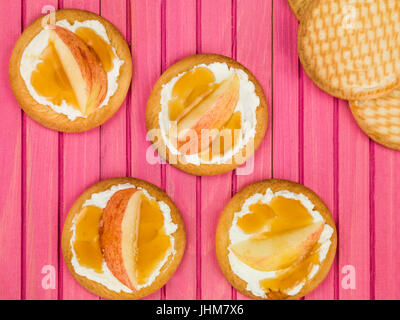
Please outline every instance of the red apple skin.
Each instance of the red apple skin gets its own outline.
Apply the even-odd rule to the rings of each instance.
[[[101,222],[100,235],[100,239],[103,255],[108,267],[112,273],[118,280],[131,289],[135,290],[134,284],[133,284],[125,270],[122,251],[122,233],[124,214],[129,201],[133,194],[139,190],[132,188],[118,191],[111,197],[106,207],[103,211]]]
[[[186,130],[179,130],[180,124],[178,124],[178,136],[177,143],[178,151],[187,155],[199,153],[208,148],[210,143],[219,135],[219,131],[225,123],[227,123],[231,117],[239,99],[240,82],[238,77],[235,73],[231,78],[226,80],[228,82],[226,91],[221,93],[217,98],[212,107],[199,117],[193,126],[188,130],[192,130],[193,135],[197,135],[195,140],[190,134],[186,137],[182,137],[182,133]],[[210,134],[206,141],[202,143],[202,130],[209,130]],[[190,113],[185,116],[190,118]]]
[[[82,76],[86,83],[87,104],[84,108],[83,113],[87,115],[94,111],[104,100],[106,96],[108,86],[107,81],[107,75],[97,55],[85,42],[72,32],[60,26],[56,26],[53,30],[56,35],[61,39],[71,52],[79,66]]]

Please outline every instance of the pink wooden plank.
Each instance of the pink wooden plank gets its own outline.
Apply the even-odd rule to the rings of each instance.
[[[399,290],[400,284],[399,264],[400,258],[400,254],[398,249],[400,244],[400,217],[399,213],[400,203],[400,198],[397,191],[400,190],[400,152],[388,149],[376,144],[374,147],[375,159],[374,213],[375,228],[370,230],[375,234],[375,245],[371,254],[374,254],[375,268],[375,283],[375,290],[374,294],[376,299],[400,299],[400,294]]]
[[[21,161],[22,157],[21,130],[21,111],[11,91],[8,79],[8,64],[12,49],[20,34],[21,27],[22,23],[21,18],[21,1],[4,2],[3,0],[0,4],[1,41],[2,47],[0,51],[0,68],[2,71],[0,77],[0,95],[2,110],[2,115],[0,118],[0,166],[3,170],[0,170],[0,218],[0,268],[1,272],[0,279],[0,299],[19,299],[21,296],[21,207]]]
[[[196,209],[196,177],[184,173],[167,164],[166,169],[166,190],[181,211],[186,226],[187,238],[186,250],[180,267],[166,286],[166,297],[169,299],[191,299],[200,298],[200,292],[196,290],[200,288],[198,269],[196,267],[196,255],[201,253],[196,251],[196,213],[201,214]],[[165,57],[166,67],[189,55],[196,54],[196,0],[178,1],[167,0],[166,2],[165,15]]]
[[[303,107],[302,112],[304,121],[303,125],[304,143],[303,156],[304,154],[304,184],[313,190],[323,199],[333,214],[335,207],[334,199],[335,175],[334,160],[334,123],[335,99],[317,88],[302,70],[303,92],[303,100],[299,102]],[[305,298],[307,299],[334,299],[335,291],[335,268],[333,264],[332,269],[325,281],[316,289]]]
[[[261,0],[253,1],[251,7],[246,0],[238,0],[237,7],[237,60],[249,69],[253,73],[260,83],[263,88],[266,97],[269,110],[268,129],[265,137],[254,157],[254,171],[250,174],[237,176],[237,186],[239,190],[248,184],[264,179],[271,178],[272,160],[272,67],[272,2],[265,1]]]
[[[369,142],[368,137],[359,130],[353,118],[346,102],[340,100],[339,107],[339,186],[338,192],[339,204],[338,220],[339,224],[339,272],[345,266],[349,265],[355,268],[356,276],[356,288],[353,290],[339,287],[339,299],[370,299],[370,234],[369,221],[370,217],[369,204]],[[344,275],[340,274],[339,277],[340,283]]]
[[[274,178],[278,178],[298,181],[299,175],[299,94],[299,78],[298,71],[299,65],[297,49],[297,32],[298,24],[297,20],[290,10],[286,2],[279,0],[274,0],[273,5],[274,10],[273,19],[273,68],[274,72],[273,77],[273,173]]]
[[[101,179],[105,179],[120,176],[125,176],[127,169],[127,162],[126,117],[127,111],[125,102],[116,113],[116,114],[103,125],[102,125],[100,130],[101,138]],[[117,0],[111,1],[101,0],[101,15],[115,25],[126,38],[127,34],[127,15],[127,0]]]
[[[150,142],[146,141],[145,114],[146,104],[152,88],[161,73],[161,0],[156,1],[131,1],[131,21],[132,41],[133,73],[131,97],[131,105],[128,109],[128,119],[131,125],[127,128],[130,130],[128,145],[131,149],[130,153],[131,163],[131,175],[148,181],[160,187],[161,187],[161,168],[160,164],[150,164],[146,159],[146,152],[151,146]],[[148,299],[161,299],[161,290],[145,298]]]
[[[63,134],[62,150],[63,156],[62,187],[60,191],[62,195],[62,204],[63,222],[68,212],[68,211],[78,196],[87,188],[99,180],[100,176],[100,132],[99,127],[86,132],[75,134]],[[62,299],[98,299],[98,297],[91,294],[81,287],[72,277],[63,262],[62,269]],[[63,0],[63,8],[70,8],[83,9],[99,13],[99,0],[90,1],[76,0]]]
[[[220,214],[224,207],[231,197],[232,172],[227,174],[201,178],[201,198],[197,198],[201,203],[201,218],[200,225],[197,226],[197,232],[201,232],[201,240],[200,245],[201,259],[200,264],[196,267],[201,268],[201,299],[230,299],[232,290],[230,285],[223,276],[220,270],[216,259],[215,248],[215,232]],[[231,2],[223,0],[203,0],[198,8],[198,14],[201,18],[197,29],[201,31],[201,37],[197,38],[199,48],[197,49],[202,53],[216,53],[231,57],[232,51],[232,11]]]
[[[130,128],[131,132],[130,137],[131,141],[132,175],[139,178],[145,179],[161,187],[160,176],[161,178],[161,170],[159,164],[152,165],[146,160],[145,153],[152,144],[146,140],[145,113],[147,100],[154,84],[157,80],[161,73],[161,0],[155,1],[131,1],[131,20],[132,42],[133,72],[130,117],[131,124]]]
[[[240,169],[237,178],[237,190],[239,190],[248,184],[264,179],[271,178],[272,160],[272,123],[271,119],[272,115],[272,21],[272,2],[260,0],[253,1],[251,7],[246,0],[238,0],[237,5],[237,60],[243,64],[253,73],[260,83],[264,90],[269,108],[269,124],[266,135],[261,145],[255,154],[254,158],[247,161],[249,162],[254,161],[254,170],[250,174],[244,175],[240,175]],[[237,299],[246,299],[246,297],[238,293]]]
[[[127,169],[128,165],[127,160],[127,121],[126,117],[127,113],[126,103],[131,100],[127,98],[115,115],[100,127],[100,140],[101,156],[100,161],[101,179],[124,176],[127,174]],[[114,1],[100,0],[100,14],[116,26],[127,40],[127,33],[129,25],[128,21],[127,4],[127,0],[116,0]]]
[[[26,126],[26,232],[25,240],[26,254],[26,272],[25,295],[26,299],[58,299],[58,288],[47,288],[42,286],[42,279],[45,275],[41,273],[44,266],[51,265],[56,271],[58,267],[58,132],[47,129],[38,124],[24,115]],[[28,26],[33,20],[42,15],[42,6],[51,5],[57,9],[57,1],[41,0],[25,0],[24,28]]]

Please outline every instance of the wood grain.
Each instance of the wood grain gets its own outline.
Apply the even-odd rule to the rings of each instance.
[[[127,111],[126,100],[115,115],[100,127],[101,151],[101,163],[100,167],[101,171],[101,179],[106,179],[116,177],[121,177],[127,174],[127,119],[126,120]],[[126,0],[112,0],[114,1],[101,0],[101,15],[115,25],[126,39],[127,37],[128,22],[127,19],[127,5]]]
[[[201,269],[201,282],[197,284],[201,286],[201,299],[230,299],[232,290],[230,285],[223,276],[220,270],[216,259],[215,248],[215,232],[220,214],[224,207],[231,197],[232,172],[227,174],[215,176],[201,177],[201,192],[197,199],[197,206],[200,206],[201,216],[199,229],[201,237],[200,247],[198,243],[198,254],[201,258],[197,267]],[[215,53],[227,56],[232,56],[232,24],[231,13],[232,11],[231,2],[220,0],[203,0],[198,8],[198,20],[198,26],[200,34],[198,32],[198,53]],[[214,30],[218,30],[217,34]]]
[[[297,51],[297,36],[298,22],[285,1],[277,0],[273,0],[273,6],[274,10],[273,19],[273,104],[273,117],[272,121],[273,131],[273,177],[275,178],[292,180],[297,182],[299,178],[299,169],[301,165],[299,161],[299,63]]]
[[[400,217],[399,213],[400,205],[400,198],[397,191],[400,190],[400,152],[388,149],[376,144],[374,148],[375,163],[374,170],[374,187],[373,220],[375,228],[371,231],[374,235],[371,251],[374,265],[370,267],[374,273],[372,279],[374,281],[373,294],[375,299],[400,299],[400,279],[399,268],[400,254],[398,249],[400,244]]]
[[[369,194],[370,190],[369,169],[369,139],[357,126],[353,118],[346,102],[341,101],[339,105],[339,139],[338,143],[339,151],[339,183],[338,188],[339,205],[338,209],[339,245],[338,255],[339,259],[339,270],[341,273],[339,277],[339,299],[370,299],[370,250],[370,199]],[[347,289],[342,284],[343,279],[346,274],[342,274],[343,267],[348,266],[354,267],[356,278],[356,285],[355,289]]]
[[[0,118],[0,165],[2,169],[0,173],[0,266],[1,273],[0,278],[0,299],[19,299],[25,292],[21,292],[22,276],[21,270],[22,236],[21,229],[23,229],[22,218],[22,177],[22,133],[21,129],[24,125],[21,120],[22,113],[11,91],[8,79],[8,64],[12,49],[20,34],[22,26],[21,15],[22,8],[20,1],[0,2],[0,20],[2,24],[0,59],[1,75],[0,98],[2,109],[2,114]]]
[[[317,88],[305,74],[302,70],[300,82],[302,80],[303,88],[302,100],[300,103],[304,121],[302,125],[304,141],[303,146],[303,171],[302,178],[304,185],[310,188],[318,194],[326,204],[332,213],[334,213],[335,207],[335,174],[334,159],[335,155],[334,136],[335,125],[334,127],[335,99]],[[335,299],[335,268],[333,267],[328,276],[321,285],[305,298],[322,300]]]
[[[72,134],[63,134],[62,147],[63,156],[62,185],[62,204],[63,222],[70,208],[79,195],[86,189],[93,184],[99,181],[100,177],[100,128],[96,128],[87,132]],[[62,299],[97,299],[98,298],[81,287],[73,278],[68,271],[63,261],[61,272],[62,276]],[[100,7],[98,1],[68,0],[63,1],[64,8],[74,8],[88,10],[93,12],[99,14]]]
[[[129,123],[128,142],[128,146],[130,149],[130,171],[132,176],[138,178],[143,179],[161,187],[161,165],[158,163],[151,164],[147,159],[147,153],[153,150],[150,142],[146,140],[145,113],[147,100],[150,94],[153,85],[161,73],[161,0],[155,1],[131,1],[131,26],[132,44],[133,72],[131,100],[127,115]],[[161,299],[163,289],[162,289],[146,298],[147,299]]]
[[[197,178],[180,171],[170,165],[166,165],[165,170],[166,186],[166,190],[168,194],[174,201],[181,212],[185,224],[187,237],[185,254],[180,266],[174,276],[170,280],[166,286],[166,299],[197,299],[200,295],[198,281],[200,281],[198,271],[196,267],[196,255],[200,253],[196,251],[196,218],[197,214],[202,214],[198,210],[196,200]],[[165,65],[162,67],[167,67],[185,57],[196,53],[196,0],[179,1],[167,0],[165,4],[165,46]]]
[[[46,266],[51,266],[58,271],[58,187],[59,183],[58,176],[58,152],[59,148],[58,139],[59,133],[45,128],[24,115],[26,126],[26,203],[26,234],[25,238],[26,256],[25,270],[26,274],[25,295],[26,299],[58,299],[58,285],[54,288],[42,287],[42,280],[45,275],[41,270]],[[57,9],[57,1],[39,0],[41,1],[25,0],[24,29],[39,16],[43,15],[42,10],[45,5],[50,5]]]
[[[130,175],[149,181],[165,189],[182,212],[188,235],[187,249],[181,266],[166,286],[147,299],[242,299],[222,276],[216,263],[214,249],[214,233],[219,214],[232,194],[249,183],[272,177],[300,181],[318,193],[334,214],[338,224],[339,242],[337,260],[327,279],[305,299],[400,299],[399,253],[400,237],[399,198],[400,180],[400,153],[382,147],[372,142],[358,129],[345,102],[336,100],[317,89],[300,68],[297,52],[297,21],[284,0],[60,0],[23,0],[0,2],[0,21],[3,32],[0,65],[2,69],[0,92],[2,115],[0,119],[0,167],[0,196],[0,299],[99,299],[79,286],[66,269],[58,244],[58,236],[69,208],[83,190],[103,178]],[[132,40],[133,72],[132,90],[118,113],[100,128],[81,134],[60,134],[42,127],[23,115],[11,92],[7,73],[10,53],[23,27],[40,15],[43,4],[57,6],[58,2],[65,8],[86,9],[102,15],[116,25],[128,40]],[[248,175],[230,173],[220,176],[199,178],[185,174],[168,165],[149,162],[150,144],[147,140],[144,117],[147,99],[153,85],[163,70],[180,59],[197,52],[224,54],[235,58],[251,70],[263,86],[269,106],[270,118],[267,134],[254,159],[254,170]],[[54,266],[59,273],[56,289],[44,290],[42,268],[46,265]],[[356,289],[346,289],[342,282],[345,276],[341,270],[350,264],[356,270]]]
[[[245,0],[239,0],[237,3],[237,33],[236,46],[237,50],[236,55],[237,60],[246,66],[255,76],[263,87],[269,109],[269,124],[266,135],[261,145],[252,158],[247,161],[242,167],[237,170],[237,188],[234,192],[238,191],[248,184],[265,179],[271,178],[272,166],[272,80],[273,76],[272,71],[272,2],[259,0],[255,1],[254,5],[250,8]],[[237,298],[242,299],[248,299],[239,293],[237,293]],[[249,168],[254,167],[253,170],[243,169],[247,166]],[[253,41],[248,41],[249,37]],[[253,18],[257,15],[257,19]]]
[[[273,38],[272,17],[272,2],[264,1],[260,0],[254,1],[254,6],[248,7],[247,0],[238,0],[237,5],[237,33],[236,45],[237,49],[236,58],[252,72],[262,86],[267,100],[269,116],[266,135],[262,143],[252,159],[247,160],[253,165],[247,164],[250,168],[254,165],[254,169],[248,172],[244,169],[237,170],[237,186],[238,190],[242,189],[245,185],[264,179],[272,178],[272,161],[273,97],[272,89],[273,71],[273,49],[272,42]]]
[[[130,133],[131,163],[131,174],[136,177],[147,180],[156,185],[161,186],[161,168],[159,163],[150,164],[146,155],[151,147],[151,143],[146,140],[145,113],[147,100],[154,84],[161,73],[161,0],[155,1],[131,1],[131,28],[132,42],[133,74],[131,96],[131,105],[129,109]]]

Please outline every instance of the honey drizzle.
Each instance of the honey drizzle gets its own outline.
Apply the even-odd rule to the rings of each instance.
[[[80,110],[78,102],[69,80],[66,74],[59,57],[55,49],[53,42],[49,39],[49,43],[40,56],[41,61],[37,64],[36,69],[32,72],[31,83],[36,92],[41,96],[45,97],[47,100],[55,105],[61,105],[63,101],[75,108],[75,109]],[[77,29],[75,34],[83,40],[94,51],[101,62],[106,72],[110,71],[113,67],[113,60],[115,56],[111,46],[107,43],[92,29],[85,27],[81,27]]]
[[[286,269],[279,272],[278,277],[261,280],[260,283],[261,288],[266,292],[272,291],[273,292],[278,292],[285,293],[286,290],[296,287],[298,285],[307,278],[309,274],[312,270],[314,266],[320,264],[319,257],[319,251],[320,245],[318,242],[314,247],[309,255],[302,260],[298,262],[294,265]]]
[[[203,160],[207,161],[211,161],[215,157],[219,156],[223,156],[231,150],[237,145],[240,140],[241,130],[241,112],[237,110],[232,116],[228,122],[222,127],[220,131],[220,135],[211,143],[209,148],[202,152],[200,156]]]
[[[76,228],[75,233],[75,240],[73,244],[74,250],[79,264],[85,267],[92,269],[98,273],[103,273],[102,267],[103,261],[103,257],[100,246],[99,233],[99,224],[102,213],[102,209],[94,206],[86,206],[79,214],[75,224]]]
[[[273,198],[271,202],[267,204],[259,202],[249,206],[250,213],[245,215],[238,219],[237,224],[245,234],[255,234],[251,239],[262,239],[287,231],[304,227],[313,223],[313,217],[302,204],[299,200],[290,199],[280,196]],[[286,269],[278,271],[278,277],[266,279],[260,281],[261,288],[266,292],[278,293],[284,296],[286,290],[290,289],[298,285],[305,279],[311,271],[314,265],[319,265],[319,249],[321,244],[317,243],[312,250],[307,256],[290,267]]]
[[[178,79],[172,90],[172,97],[168,104],[169,112],[169,120],[178,122],[203,100],[214,91],[218,88],[219,84],[215,83],[215,77],[211,70],[205,67],[199,67],[186,73]],[[210,146],[199,155],[202,160],[210,161],[217,156],[222,156],[235,147],[240,139],[241,119],[242,115],[240,111],[236,111],[231,117],[227,123],[221,128],[220,133]],[[171,137],[175,135],[170,133]]]
[[[146,283],[151,275],[163,260],[171,248],[170,236],[166,235],[164,224],[164,216],[158,204],[155,200],[150,200],[143,195],[140,209],[140,213],[136,260],[135,262],[138,284],[141,285]],[[102,209],[94,206],[89,206],[82,209],[75,224],[76,225],[75,238],[73,245],[76,256],[80,265],[92,269],[98,273],[103,273],[102,266],[104,259],[101,251],[99,237],[99,224],[101,217]]]
[[[139,233],[137,247],[136,268],[138,283],[139,285],[146,283],[153,272],[159,265],[171,249],[171,243],[170,238],[166,233],[164,225],[164,216],[158,204],[155,200],[151,200],[144,196],[143,195],[140,212]]]
[[[268,204],[260,203],[256,203],[249,206],[250,213],[245,215],[238,219],[237,224],[242,230],[245,234],[251,234],[260,232],[264,230],[268,223],[270,223],[272,219],[276,218],[276,214],[272,208]]]
[[[31,83],[39,95],[47,98],[51,102],[56,105],[61,105],[63,100],[68,104],[79,110],[79,106],[74,92],[53,44],[50,40],[49,44],[39,57],[42,61],[37,64],[36,69],[32,72]]]
[[[89,28],[85,27],[79,27],[74,33],[83,40],[89,47],[93,49],[99,59],[102,63],[104,70],[107,72],[113,69],[113,60],[115,56],[111,46],[100,36],[93,30]]]
[[[213,73],[207,68],[203,67],[199,67],[186,73],[176,82],[172,90],[172,97],[169,103],[169,117],[170,121],[178,121],[188,112],[202,100],[216,89],[215,78]]]
[[[259,239],[265,236],[269,237],[281,232],[304,227],[313,223],[313,217],[301,203],[299,200],[285,198],[281,196],[276,196],[270,203],[266,204],[260,202],[252,205],[249,207],[250,213],[238,219],[237,223],[244,233],[252,233],[263,232],[254,236]],[[253,232],[252,230],[257,230]]]

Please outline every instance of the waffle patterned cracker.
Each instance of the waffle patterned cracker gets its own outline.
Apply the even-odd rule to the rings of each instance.
[[[362,130],[373,140],[389,148],[400,150],[400,89],[396,89],[389,94],[382,98],[363,101],[354,101],[350,102],[350,107],[354,117]]]
[[[300,59],[306,72],[318,87],[332,95],[346,100],[363,100],[379,98],[387,94],[400,85],[400,0],[319,0],[311,3],[303,17],[299,28],[298,47]]]
[[[287,0],[290,7],[293,13],[294,13],[298,20],[301,20],[302,17],[313,0]]]

